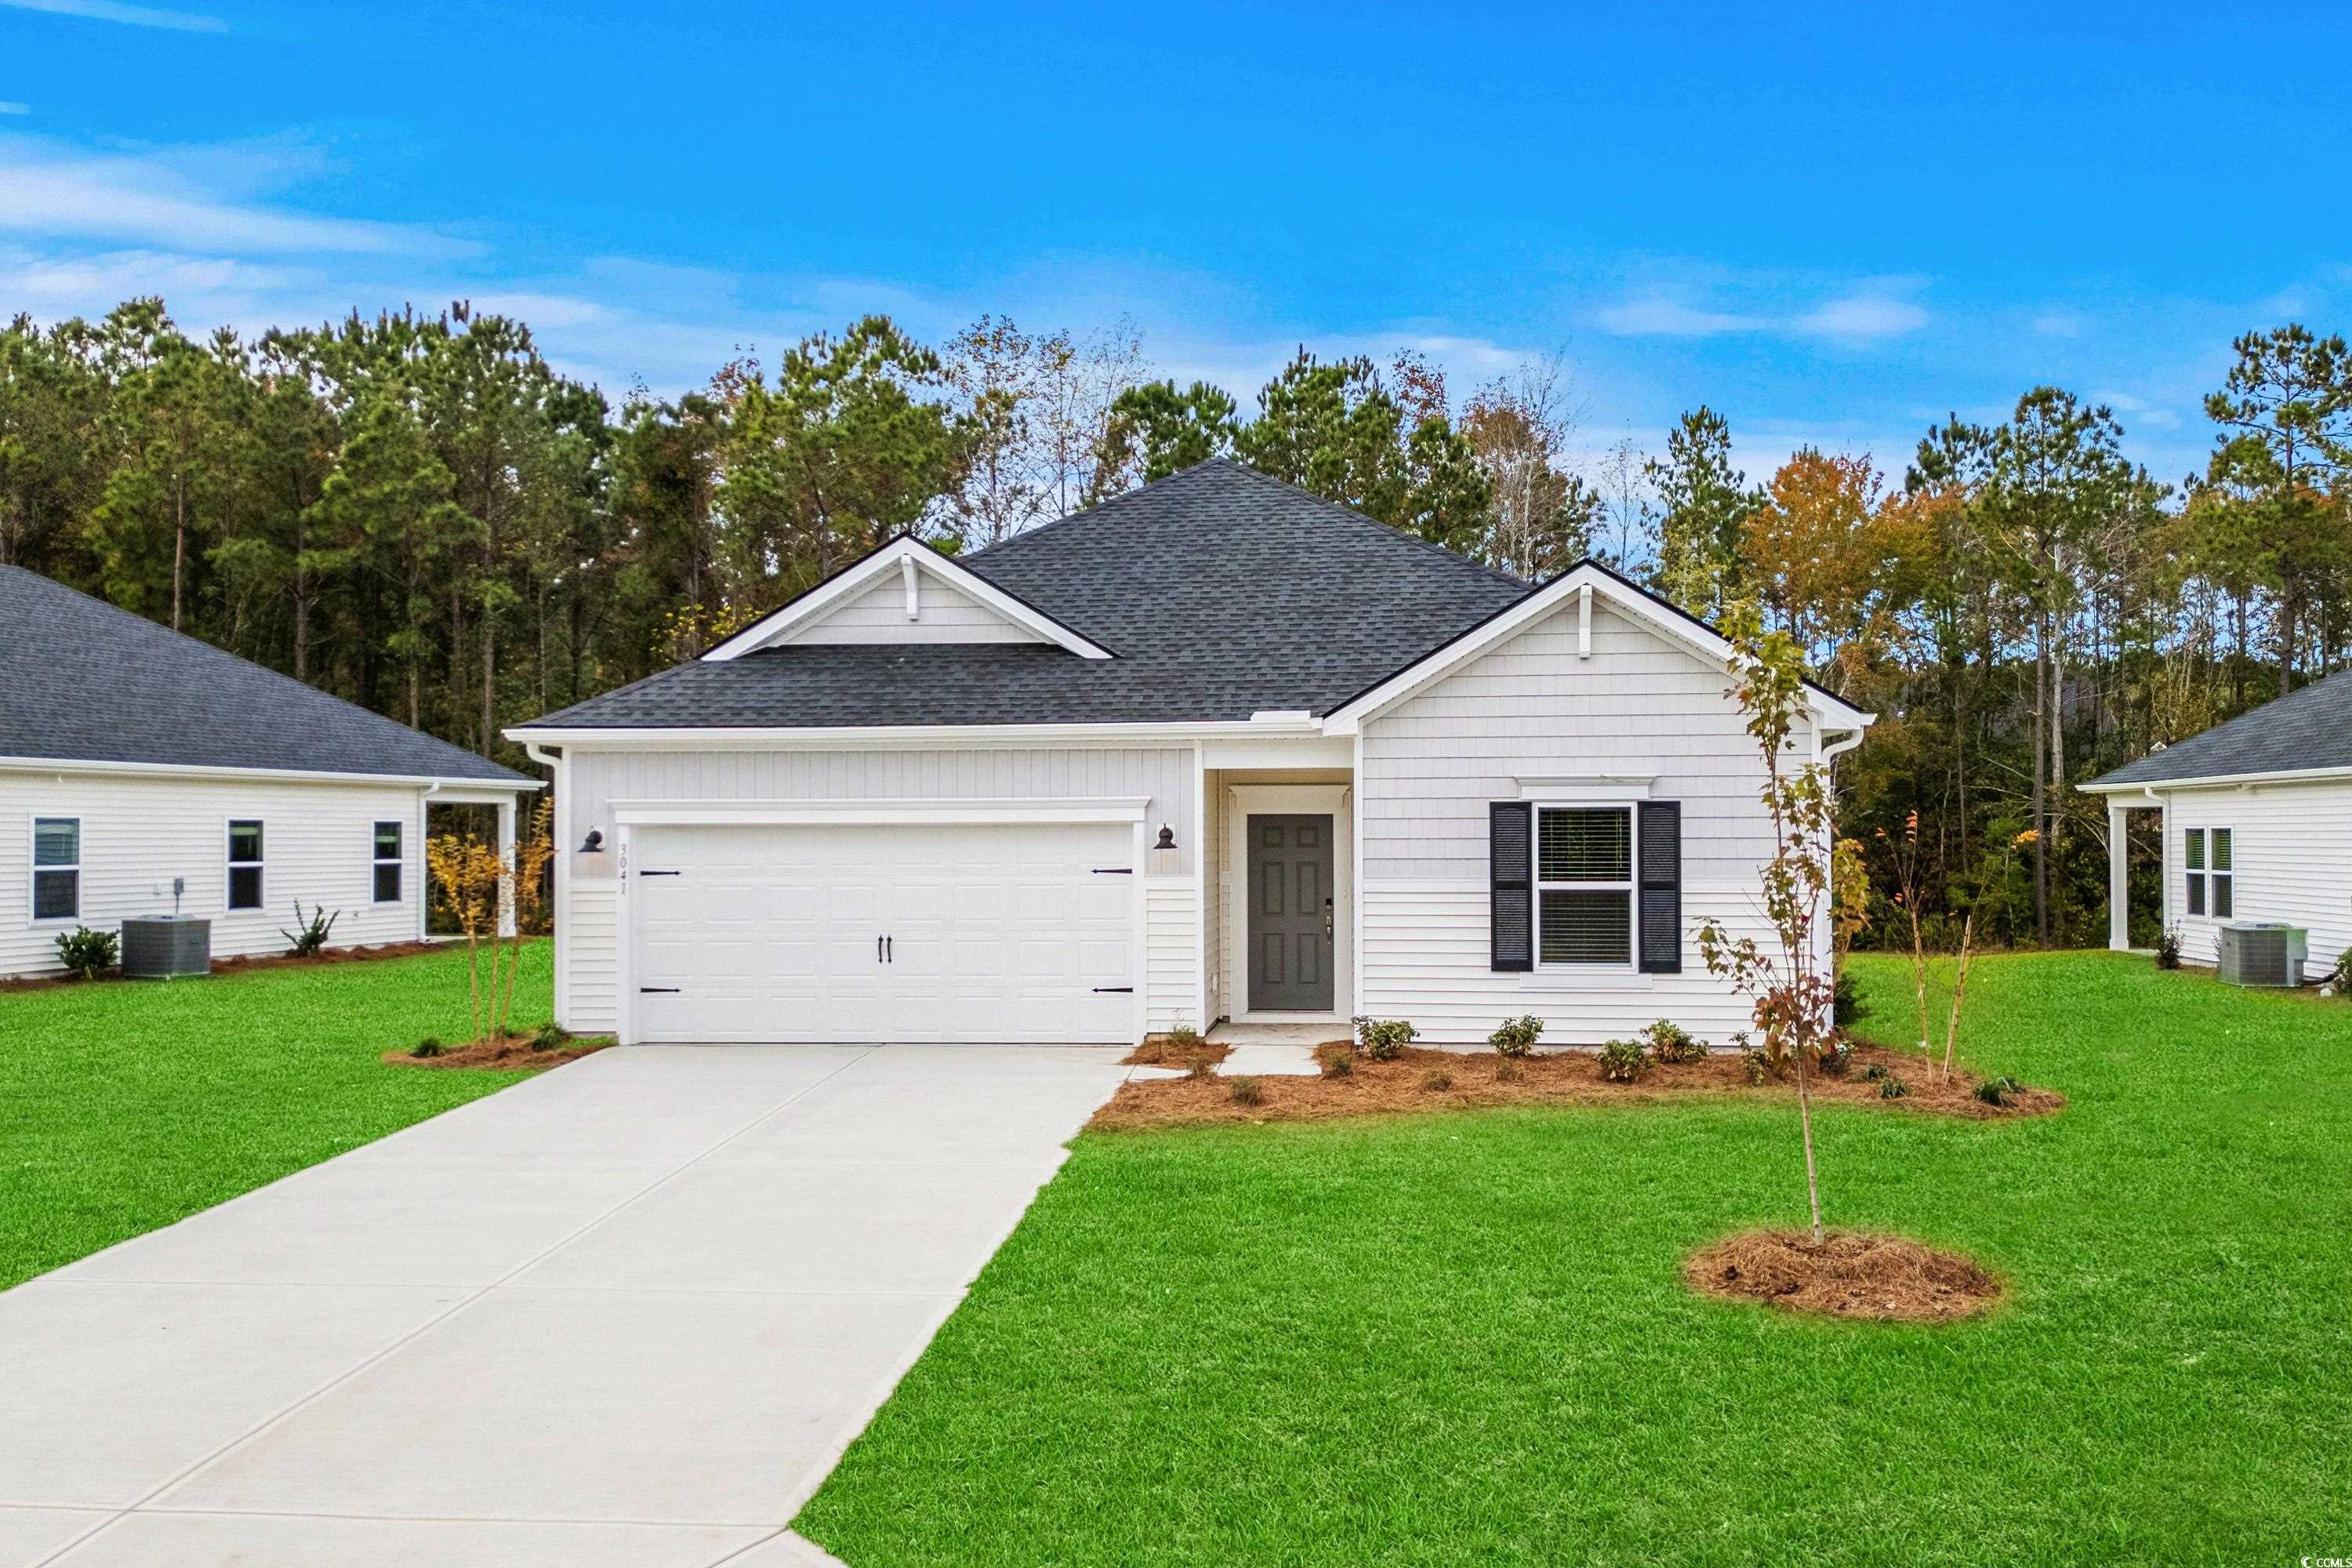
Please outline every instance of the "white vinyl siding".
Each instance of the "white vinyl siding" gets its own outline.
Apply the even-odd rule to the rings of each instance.
[[[1718,1046],[1748,1023],[1748,1005],[1706,972],[1691,932],[1703,919],[1718,916],[1737,933],[1769,935],[1755,912],[1759,868],[1773,852],[1769,820],[1758,799],[1764,771],[1721,668],[1595,601],[1591,658],[1579,658],[1576,610],[1548,616],[1365,725],[1356,821],[1364,841],[1362,1013],[1412,1019],[1432,1045],[1477,1047],[1504,1017],[1529,1012],[1547,1020],[1546,1046],[1593,1044],[1668,1017]],[[1631,952],[1620,965],[1539,965],[1534,973],[1496,973],[1490,968],[1489,803],[1525,797],[1539,807],[1572,803],[1520,781],[1588,778],[1643,779],[1636,792],[1597,782],[1593,789],[1681,803],[1684,966],[1679,974],[1637,973]],[[1810,760],[1813,737],[1800,725],[1791,762]]]
[[[54,936],[76,923],[113,930],[125,916],[173,912],[173,879],[185,879],[181,912],[209,917],[215,957],[284,952],[292,900],[342,911],[333,934],[336,946],[412,941],[420,931],[414,894],[419,884],[414,829],[403,835],[403,884],[410,896],[395,905],[374,902],[369,835],[376,820],[416,821],[420,791],[416,786],[220,780],[0,771],[0,975],[57,972]],[[79,913],[72,921],[31,922],[31,819],[73,816],[80,820]],[[228,911],[226,824],[232,819],[266,821],[264,908]]]
[[[570,881],[568,916],[557,927],[567,990],[567,1013],[563,1026],[581,1034],[611,1034],[617,1026],[617,884],[612,878],[593,880],[574,876]]]
[[[1144,798],[1148,829],[1164,822],[1178,826],[1179,877],[1197,875],[1197,848],[1183,827],[1192,820],[1194,761],[1191,747],[1104,747],[943,749],[599,751],[576,745],[567,750],[566,774],[572,792],[567,832],[575,846],[590,829],[601,830],[608,846],[619,843],[614,802],[741,802]],[[564,1025],[579,1032],[610,1029],[617,1013],[617,969],[603,955],[618,939],[608,916],[601,928],[579,916],[577,900],[557,914],[558,950],[565,978]],[[1160,977],[1189,991],[1194,984],[1188,942],[1183,978]],[[583,952],[576,960],[570,948],[576,919]],[[573,896],[593,884],[575,877],[568,882]]]
[[[1197,1016],[1193,948],[1201,907],[1198,882],[1187,878],[1147,878],[1143,885],[1145,1024],[1147,1033],[1165,1032],[1182,1023],[1204,1030],[1207,1025]]]
[[[2184,960],[2210,965],[2217,961],[2216,927],[2225,920],[2284,921],[2308,931],[2305,978],[2315,980],[2328,973],[2352,936],[2352,782],[2317,782],[2160,792],[2165,811],[2165,905],[2169,923],[2179,931]],[[2191,831],[2204,832],[2207,866],[2194,874],[2186,864]],[[2200,915],[2189,908],[2192,875],[2206,879],[2206,910]],[[2212,882],[2227,877],[2231,913],[2215,914]],[[2215,832],[2228,834],[2227,868],[2216,861]],[[2128,801],[2133,806],[2149,803],[2142,795]]]
[[[909,619],[906,613],[906,591],[900,575],[894,571],[824,615],[822,619],[790,633],[779,641],[785,645],[966,644],[1038,643],[1047,639],[1013,623],[929,574],[918,572],[919,618]]]

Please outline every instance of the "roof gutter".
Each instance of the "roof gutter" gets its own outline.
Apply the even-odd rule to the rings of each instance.
[[[2194,788],[2241,787],[2269,784],[2316,783],[2352,779],[2352,767],[2335,766],[2320,768],[2214,774],[2150,781],[2094,782],[2075,786],[2079,792],[2101,795]]]
[[[155,763],[86,759],[0,756],[0,771],[143,776],[168,778],[218,778],[384,785],[408,787],[426,786],[510,792],[536,791],[544,787],[540,781],[484,779],[454,775],[404,774],[288,769],[246,768],[195,764]]]

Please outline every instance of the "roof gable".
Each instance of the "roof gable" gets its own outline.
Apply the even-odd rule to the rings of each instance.
[[[16,566],[0,566],[0,758],[120,764],[148,768],[380,775],[438,781],[461,781],[536,789],[537,781],[307,685]]]
[[[794,643],[989,643],[1020,641],[1051,643],[1083,659],[1106,659],[1112,652],[909,535],[898,536],[702,656],[705,660],[723,662]],[[937,619],[927,630],[920,616],[927,590],[939,608],[967,612],[944,628]],[[898,594],[908,635],[894,636],[887,614],[887,595]],[[845,635],[853,626],[865,635]]]
[[[1580,616],[1588,649],[1591,609],[1597,600],[1630,622],[1719,670],[1727,668],[1734,654],[1731,642],[1706,623],[1630,582],[1601,563],[1588,558],[1450,641],[1428,652],[1360,690],[1326,713],[1326,732],[1350,733],[1364,721],[1406,700],[1528,629],[1563,611]],[[1868,727],[1876,716],[1858,710],[1810,680],[1806,683],[1809,710],[1828,729],[1851,731]]]

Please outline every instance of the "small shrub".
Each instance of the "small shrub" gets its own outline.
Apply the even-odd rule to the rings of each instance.
[[[1359,1016],[1351,1019],[1357,1030],[1360,1048],[1365,1057],[1377,1061],[1394,1060],[1417,1035],[1415,1027],[1407,1020],[1382,1020]]]
[[[446,1053],[447,1047],[436,1037],[425,1037],[409,1052],[412,1057],[421,1058],[436,1058]]]
[[[1974,1090],[1975,1097],[1981,1101],[1998,1107],[2006,1107],[2012,1103],[2011,1098],[2022,1086],[2014,1077],[2003,1075],[1979,1083]]]
[[[1540,1019],[1531,1015],[1506,1020],[1489,1037],[1490,1043],[1500,1055],[1507,1058],[1524,1058],[1530,1055],[1545,1026]]]
[[[1647,1049],[1655,1062],[1676,1063],[1703,1059],[1707,1053],[1706,1043],[1696,1038],[1675,1022],[1662,1019],[1642,1031],[1637,1038]]]
[[[530,1049],[537,1053],[565,1048],[573,1043],[574,1037],[553,1020],[541,1024],[530,1037]]]
[[[1614,1082],[1631,1082],[1635,1080],[1654,1064],[1649,1049],[1638,1041],[1611,1039],[1599,1049],[1603,1079]]]
[[[1188,1049],[1199,1046],[1202,1037],[1191,1024],[1181,1021],[1169,1031],[1168,1037],[1176,1047]]]
[[[1257,1078],[1250,1076],[1237,1076],[1229,1080],[1229,1096],[1234,1103],[1244,1106],[1257,1106],[1263,1103],[1265,1098],[1262,1084]]]
[[[1741,1051],[1741,1062],[1748,1082],[1752,1086],[1763,1086],[1771,1073],[1771,1066],[1768,1054],[1759,1048],[1747,1047]]]
[[[1448,1072],[1441,1068],[1434,1068],[1425,1072],[1421,1080],[1421,1087],[1425,1090],[1440,1092],[1451,1089],[1454,1086],[1454,1080]]]
[[[1500,1082],[1515,1082],[1524,1077],[1524,1070],[1517,1060],[1508,1058],[1503,1058],[1496,1062],[1494,1073],[1495,1080]]]
[[[1849,972],[1842,968],[1836,975],[1832,994],[1832,1022],[1839,1026],[1850,1026],[1867,1015],[1869,1010],[1862,1002],[1857,984]]]
[[[1322,1076],[1334,1079],[1350,1077],[1354,1071],[1352,1053],[1335,1049],[1321,1058]]]
[[[1822,1071],[1829,1077],[1844,1077],[1850,1069],[1853,1058],[1853,1048],[1850,1042],[1841,1040],[1822,1055],[1819,1064]]]
[[[2155,966],[2160,970],[2178,970],[2181,965],[2180,932],[2176,929],[2167,929],[2160,936],[2155,957]],[[2339,957],[2337,974],[2339,984],[2343,975],[2344,961]]]
[[[280,934],[290,942],[289,956],[303,958],[314,956],[325,949],[331,937],[333,927],[342,911],[339,910],[330,914],[320,902],[306,919],[298,899],[293,907],[299,931],[280,929]]]
[[[1892,1076],[1887,1068],[1882,1064],[1874,1063],[1865,1068],[1863,1076],[1865,1081],[1884,1081]]]
[[[60,963],[75,975],[86,981],[97,979],[101,972],[115,965],[119,957],[119,936],[114,931],[78,926],[72,932],[57,934],[55,943]]]
[[[1187,1077],[1197,1079],[1210,1079],[1218,1076],[1215,1064],[1204,1059],[1198,1059],[1191,1063],[1187,1070]]]
[[[1907,1087],[1900,1078],[1890,1072],[1885,1074],[1879,1080],[1878,1095],[1881,1099],[1889,1100],[1903,1098],[1908,1095]]]

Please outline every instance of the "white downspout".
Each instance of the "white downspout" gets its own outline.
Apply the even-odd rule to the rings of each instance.
[[[537,742],[526,742],[525,752],[532,761],[551,770],[555,779],[555,814],[551,828],[553,837],[554,904],[553,932],[553,1002],[556,1024],[568,1028],[571,1015],[563,959],[563,949],[569,912],[570,862],[572,845],[570,836],[570,795],[561,750],[551,752]]]

